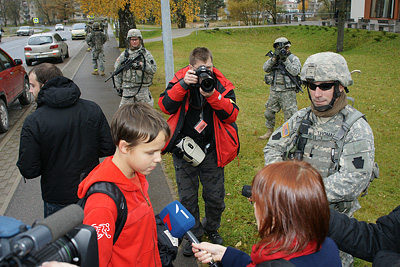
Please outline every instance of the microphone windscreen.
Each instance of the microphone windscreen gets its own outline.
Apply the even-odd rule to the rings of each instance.
[[[83,210],[78,204],[72,204],[64,208],[49,216],[35,225],[42,225],[47,227],[50,231],[52,235],[52,242],[55,241],[66,234],[77,226],[83,222],[84,214]]]
[[[177,238],[180,238],[195,225],[195,219],[179,201],[175,200],[169,204],[161,211],[159,215],[161,219],[166,226],[169,231],[170,231],[171,235]]]

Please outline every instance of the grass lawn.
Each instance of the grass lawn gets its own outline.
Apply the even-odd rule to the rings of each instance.
[[[299,57],[303,65],[308,56],[318,52],[336,50],[337,28],[313,26],[299,26],[288,26],[229,30],[211,30],[194,32],[190,37],[173,39],[174,63],[175,71],[187,65],[190,51],[197,46],[206,46],[213,52],[214,64],[236,87],[235,91],[240,112],[237,120],[241,145],[239,157],[225,167],[226,209],[222,217],[220,232],[224,239],[224,244],[235,247],[249,253],[253,244],[257,241],[257,230],[252,206],[241,194],[242,186],[251,182],[256,172],[265,165],[262,150],[267,141],[260,141],[257,137],[265,132],[264,106],[269,94],[269,87],[263,82],[264,74],[262,67],[267,58],[265,54],[270,50],[275,39],[282,36],[288,37],[292,44],[291,51]],[[354,214],[357,219],[373,222],[380,216],[387,214],[400,203],[399,185],[400,169],[398,162],[400,135],[400,127],[399,64],[400,38],[398,34],[383,32],[373,32],[356,29],[345,29],[344,55],[351,71],[356,69],[362,72],[353,74],[354,84],[349,87],[349,95],[355,99],[355,107],[365,114],[374,132],[376,153],[375,157],[380,167],[380,178],[373,182],[367,196],[360,198],[362,209]],[[164,58],[162,42],[146,43],[146,48],[153,54],[158,66],[151,90],[156,103],[160,94],[165,88]],[[171,155],[165,155],[163,159],[166,172],[171,180],[175,181]],[[299,109],[310,105],[307,92],[297,95]],[[277,127],[283,123],[283,115],[281,111],[277,117]],[[369,266],[371,265],[358,259],[354,266]],[[159,110],[158,105],[154,106]]]

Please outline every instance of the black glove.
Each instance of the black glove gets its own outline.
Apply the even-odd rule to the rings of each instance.
[[[138,70],[142,69],[142,68],[139,62],[134,62],[132,65],[132,69]]]

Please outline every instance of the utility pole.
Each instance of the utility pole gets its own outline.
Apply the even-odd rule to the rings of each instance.
[[[165,72],[166,86],[168,85],[169,81],[173,79],[174,73],[173,48],[172,41],[171,25],[170,8],[169,0],[161,0],[162,22],[162,36],[164,51]]]

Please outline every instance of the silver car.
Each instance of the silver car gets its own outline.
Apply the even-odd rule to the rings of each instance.
[[[35,34],[29,37],[28,41],[27,46],[24,47],[25,60],[27,65],[31,66],[33,61],[40,61],[48,59],[54,59],[58,62],[63,63],[64,59],[69,57],[69,53],[68,46],[65,42],[67,38],[62,38],[58,33],[54,32],[46,32],[48,33]]]
[[[19,28],[16,32],[17,36],[24,35],[29,36],[33,34],[34,34],[34,29],[30,26],[23,26]]]

